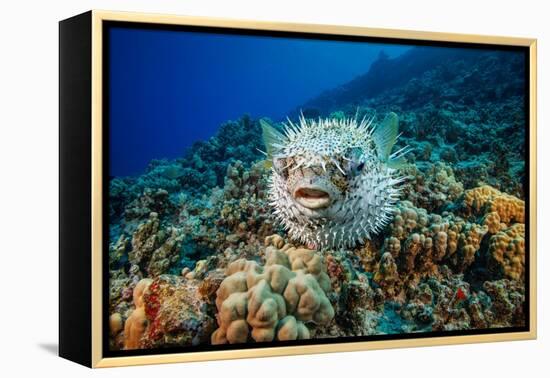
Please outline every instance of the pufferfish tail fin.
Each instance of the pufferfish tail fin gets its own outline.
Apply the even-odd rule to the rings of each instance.
[[[408,148],[401,149],[393,154],[390,153],[397,140],[398,136],[398,128],[399,120],[397,114],[390,112],[381,124],[377,126],[373,134],[373,138],[377,151],[378,156],[381,161],[386,163],[391,168],[397,169],[403,166],[406,162],[404,154],[408,152]]]
[[[266,149],[266,152],[261,151],[266,155],[265,166],[266,168],[270,168],[272,164],[272,158],[275,151],[283,146],[285,142],[285,136],[268,123],[267,119],[260,119],[260,123],[262,130],[262,139]]]

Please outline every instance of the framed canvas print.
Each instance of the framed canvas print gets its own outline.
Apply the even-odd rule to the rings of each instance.
[[[417,346],[536,338],[536,133],[536,40],[529,39],[169,16],[92,11],[60,22],[60,356],[88,366],[97,367]]]

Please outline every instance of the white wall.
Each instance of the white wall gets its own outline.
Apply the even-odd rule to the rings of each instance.
[[[544,1],[485,1],[479,0],[441,1],[404,0],[354,1],[343,0],[323,1],[277,0],[257,1],[235,0],[218,1],[210,0],[28,1],[6,0],[1,3],[0,86],[1,101],[0,114],[0,247],[1,251],[0,270],[0,374],[5,377],[24,375],[89,376],[91,371],[54,356],[57,339],[57,67],[58,60],[57,21],[92,8],[314,23],[323,23],[421,30],[534,37],[539,39],[539,272],[539,341],[393,350],[173,365],[104,370],[95,372],[96,376],[114,376],[126,373],[135,376],[221,377],[259,375],[266,377],[323,376],[349,376],[382,377],[386,376],[463,377],[469,375],[492,377],[540,376],[549,372],[550,346],[545,297],[548,293],[548,241],[545,230],[550,229],[548,191],[549,137],[547,128],[549,93],[548,82],[550,58],[547,44],[550,38]]]

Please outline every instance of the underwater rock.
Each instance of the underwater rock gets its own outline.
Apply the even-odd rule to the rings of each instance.
[[[206,303],[198,292],[198,282],[187,280],[182,277],[167,275],[163,275],[154,279],[142,280],[134,290],[134,297],[135,309],[126,321],[124,332],[124,349],[149,348],[195,345],[208,342],[209,336],[213,329],[214,321],[206,312]]]
[[[359,274],[356,279],[353,279],[346,283],[341,283],[342,288],[339,295],[335,310],[335,323],[327,333],[332,336],[336,335],[341,336],[359,336],[375,334],[379,315],[377,309],[383,302],[384,297],[369,284],[368,279],[365,275]]]
[[[331,321],[334,316],[334,309],[325,294],[331,287],[321,257],[313,250],[301,249],[286,245],[281,249],[271,246],[266,248],[266,264],[262,267],[257,262],[240,259],[230,264],[226,270],[227,278],[223,280],[217,292],[216,302],[218,328],[212,335],[212,344],[243,343],[252,340],[258,342],[277,340],[292,340],[311,337],[306,323],[324,325]]]
[[[109,266],[111,270],[115,270],[119,269],[128,252],[128,248],[130,244],[129,238],[125,235],[120,235],[119,239],[113,244],[109,245]]]
[[[112,314],[119,313],[123,322],[124,322],[133,309],[133,292],[134,288],[141,278],[137,276],[129,276],[123,269],[110,270],[109,299],[109,313]]]
[[[185,235],[184,249],[194,251],[187,257],[199,259],[213,253],[214,250],[224,250],[230,247],[234,248],[239,247],[258,249],[264,237],[273,233],[274,229],[273,221],[270,216],[265,195],[267,187],[266,169],[261,162],[247,169],[238,161],[227,168],[227,176],[224,187],[214,189],[208,198],[199,199],[193,198],[187,198],[181,203],[176,223]]]
[[[400,97],[405,97],[410,102],[415,102],[419,103],[439,98],[434,91],[452,81],[447,78],[444,82],[434,82],[436,78],[424,77],[424,72],[435,71],[439,66],[452,72],[459,69],[472,66],[474,61],[478,60],[487,55],[477,51],[467,52],[465,50],[457,51],[450,49],[433,49],[417,47],[395,58],[390,59],[382,55],[371,66],[368,72],[341,86],[325,92],[298,108],[298,112],[302,108],[314,107],[322,109],[325,115],[342,108],[347,104],[373,98],[379,98],[381,94],[393,89],[401,90]],[[502,61],[509,64],[510,58],[514,58],[513,54],[501,56]],[[437,78],[444,75],[443,72],[438,72]],[[477,93],[481,90],[473,85]],[[422,79],[414,81],[418,76]],[[465,60],[472,63],[464,64]],[[436,76],[433,72],[430,76]]]

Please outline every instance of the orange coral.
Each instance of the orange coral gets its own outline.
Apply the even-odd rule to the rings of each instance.
[[[518,280],[523,277],[525,261],[525,224],[517,223],[491,237],[489,249],[491,266],[498,269],[508,278]]]
[[[499,216],[501,222],[508,224],[515,222],[524,223],[525,213],[525,205],[524,201],[505,193],[503,193],[491,186],[485,185],[465,191],[464,198],[464,203],[467,209],[471,214],[480,215],[496,212]]]
[[[152,283],[152,279],[143,279],[135,286],[133,293],[133,297],[135,308],[126,321],[124,327],[124,349],[134,349],[139,348],[142,337],[148,324],[148,322],[145,311],[145,307],[143,299],[143,295]]]
[[[487,227],[489,233],[491,234],[495,234],[502,229],[506,227],[506,225],[500,222],[500,216],[498,212],[488,212],[490,213],[486,214],[483,220],[483,225]]]

